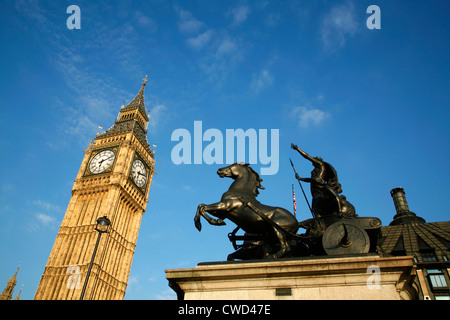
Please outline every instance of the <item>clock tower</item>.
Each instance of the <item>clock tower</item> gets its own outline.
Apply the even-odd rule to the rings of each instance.
[[[154,153],[151,149],[147,140],[147,129],[149,118],[144,103],[144,90],[147,80],[145,76],[140,90],[134,99],[127,105],[122,106],[114,125],[104,133],[98,134],[87,149],[73,186],[71,198],[35,295],[35,299],[56,300],[78,300],[85,282],[84,299],[100,300],[124,298],[142,216],[146,209],[150,187],[154,171]],[[96,229],[97,218],[105,216],[111,221],[107,232],[100,236]],[[89,267],[93,256],[92,265]]]

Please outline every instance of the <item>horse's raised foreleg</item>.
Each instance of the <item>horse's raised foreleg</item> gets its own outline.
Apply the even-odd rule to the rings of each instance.
[[[208,215],[206,212],[208,212],[216,216],[216,212],[220,212],[221,211],[226,210],[226,206],[227,205],[222,202],[219,202],[209,205],[201,204],[198,206],[196,214],[194,218],[195,225],[198,230],[201,231],[201,227],[200,216],[202,216],[212,225],[225,225],[226,223],[221,219],[215,219]]]
[[[194,219],[195,226],[200,232],[202,227],[200,219],[201,215],[203,215],[206,213],[202,212],[202,208],[204,205],[205,204],[200,204],[197,208],[197,210]]]

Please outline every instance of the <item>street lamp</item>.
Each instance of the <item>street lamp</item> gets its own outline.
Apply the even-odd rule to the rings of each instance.
[[[94,260],[99,243],[102,234],[108,232],[108,229],[111,223],[109,219],[105,216],[104,216],[97,219],[97,223],[95,229],[98,233],[98,235],[94,250],[92,256],[89,267],[87,272],[85,281],[82,290],[80,298],[80,300],[84,300],[83,299],[87,285],[91,271]]]
[[[105,216],[104,216],[97,219],[97,224],[95,230],[97,230],[100,234],[102,233],[106,233],[108,230],[108,228],[111,223],[109,219]]]

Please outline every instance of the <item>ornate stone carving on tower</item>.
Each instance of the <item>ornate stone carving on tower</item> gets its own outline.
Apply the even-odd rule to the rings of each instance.
[[[154,171],[154,154],[149,145],[146,134],[149,118],[144,103],[144,90],[147,80],[146,76],[136,97],[127,105],[122,107],[114,125],[104,133],[98,134],[87,149],[72,190],[72,196],[35,295],[35,299],[79,299],[96,242],[97,236],[95,229],[97,218],[107,216],[111,223],[107,234],[101,237],[86,288],[84,299],[123,299],[125,293],[142,217],[147,205],[149,191]]]
[[[2,293],[0,296],[0,300],[11,300],[14,289],[17,282],[16,278],[19,270],[19,267],[18,267],[12,278],[7,282],[7,284]],[[15,300],[19,300],[20,295],[20,291],[19,293]]]

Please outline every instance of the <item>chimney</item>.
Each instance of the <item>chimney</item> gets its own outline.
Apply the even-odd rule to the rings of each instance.
[[[391,190],[390,193],[393,199],[396,211],[396,216],[395,214],[393,221],[389,225],[409,224],[424,223],[426,222],[423,218],[416,216],[416,214],[410,211],[407,202],[404,189],[400,187]]]
[[[405,192],[403,188],[399,187],[391,190],[390,193],[393,199],[397,214],[410,212],[405,195]]]

